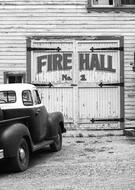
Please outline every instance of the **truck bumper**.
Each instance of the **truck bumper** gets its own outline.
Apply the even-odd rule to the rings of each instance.
[[[0,159],[4,158],[4,150],[2,149],[0,149]]]

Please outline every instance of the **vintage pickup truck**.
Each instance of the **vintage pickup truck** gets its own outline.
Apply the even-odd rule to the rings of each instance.
[[[48,145],[52,151],[59,151],[62,147],[62,133],[66,132],[64,125],[64,121],[62,112],[56,112],[48,113],[45,107],[42,103],[36,86],[29,84],[23,83],[25,84],[1,84],[0,87],[0,159],[7,158],[9,160],[13,170],[16,171],[23,171],[28,168],[29,164],[30,153],[43,148]]]

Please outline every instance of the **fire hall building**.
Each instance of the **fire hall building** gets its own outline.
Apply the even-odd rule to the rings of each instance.
[[[135,0],[47,0],[0,0],[0,83],[29,82],[37,85],[43,102],[49,112],[56,111],[60,111],[64,114],[65,122],[69,127],[75,127],[81,129],[85,128],[90,129],[122,129],[125,127],[134,127],[135,125],[135,48]]]

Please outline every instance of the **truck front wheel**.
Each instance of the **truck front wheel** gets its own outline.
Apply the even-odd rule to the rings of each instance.
[[[24,138],[22,138],[19,143],[17,148],[16,155],[16,156],[11,159],[11,163],[14,171],[19,171],[17,172],[22,171],[23,171],[27,169],[29,164],[29,148],[27,142]]]
[[[51,151],[56,152],[56,151],[60,151],[62,147],[62,136],[61,127],[59,127],[58,130],[57,136],[56,140],[54,140],[53,144],[50,145]]]

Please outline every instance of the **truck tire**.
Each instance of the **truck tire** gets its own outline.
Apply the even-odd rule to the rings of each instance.
[[[62,146],[62,136],[61,127],[59,127],[58,130],[57,138],[56,139],[53,143],[53,144],[50,145],[51,151],[56,152],[61,150]]]
[[[16,152],[16,156],[11,159],[11,163],[12,165],[13,171],[18,172],[23,171],[27,169],[29,164],[29,148],[27,142],[23,137],[18,144],[17,150]]]

